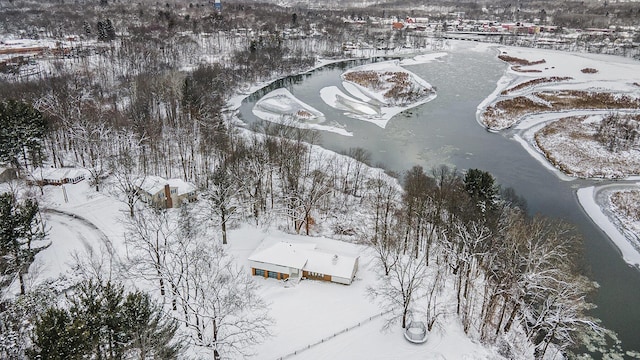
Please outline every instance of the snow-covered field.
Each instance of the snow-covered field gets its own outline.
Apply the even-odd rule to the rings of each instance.
[[[602,119],[602,115],[592,115],[581,117],[566,117],[548,124],[535,132],[535,142],[539,149],[545,153],[547,158],[565,173],[572,176],[583,178],[622,178],[640,174],[640,154],[637,149],[621,150],[617,152],[610,152],[597,138],[597,131]]]

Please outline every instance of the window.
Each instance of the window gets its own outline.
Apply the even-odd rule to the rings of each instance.
[[[260,276],[264,277],[265,273],[265,271],[260,269],[255,269],[255,274],[256,276]]]
[[[171,189],[170,193],[171,191],[171,194],[176,194],[177,193],[177,189]]]
[[[277,277],[278,273],[276,272],[268,271],[267,273],[269,278],[272,278],[277,279]]]

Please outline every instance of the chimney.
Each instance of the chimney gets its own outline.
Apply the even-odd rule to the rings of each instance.
[[[165,184],[164,190],[165,194],[165,199],[166,203],[165,207],[168,208],[172,208],[173,206],[172,198],[171,195],[170,188],[169,184]]]

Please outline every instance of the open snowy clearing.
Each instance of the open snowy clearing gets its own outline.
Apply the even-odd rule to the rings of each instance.
[[[582,178],[597,178],[618,179],[640,174],[640,152],[636,149],[621,150],[614,152],[610,151],[597,137],[599,125],[604,117],[591,115],[579,117],[567,117],[548,124],[535,132],[534,139],[537,146],[545,153],[546,157],[565,173],[574,176]]]
[[[301,352],[291,359],[310,360],[349,359],[354,360],[387,359],[455,360],[462,359],[466,360],[495,359],[500,359],[499,355],[490,352],[468,339],[459,325],[453,324],[445,328],[430,332],[426,344],[414,344],[407,341],[404,337],[399,327],[389,330],[381,330],[385,323],[381,317],[346,332],[331,340]]]

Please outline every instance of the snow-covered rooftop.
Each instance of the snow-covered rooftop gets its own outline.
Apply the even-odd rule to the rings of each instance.
[[[307,251],[308,260],[303,270],[317,273],[326,274],[343,278],[350,279],[352,276],[357,259],[356,258],[339,254],[329,253],[318,250]]]
[[[315,244],[299,244],[284,242],[279,242],[264,249],[257,251],[248,258],[251,261],[271,264],[293,268],[302,269],[308,261],[307,252],[315,250]]]
[[[136,186],[150,194],[155,194],[162,190],[167,182],[164,178],[157,176],[150,175],[143,178],[136,179],[134,182]]]
[[[177,191],[178,195],[186,194],[192,192],[196,190],[196,186],[193,184],[189,182],[184,181],[180,179],[174,178],[175,179],[171,179],[167,180],[167,182],[171,188],[177,188]]]
[[[83,170],[74,168],[36,168],[31,172],[31,176],[34,180],[38,181],[47,180],[62,181],[64,179],[73,179],[85,175],[85,173]]]
[[[257,251],[248,258],[248,260],[258,262],[271,264],[304,270],[306,271],[318,273],[345,278],[351,278],[357,259],[357,258],[329,252],[325,252],[316,248],[315,244],[292,243],[286,242],[279,242],[264,249]]]
[[[169,185],[170,188],[177,188],[177,194],[180,195],[189,193],[196,190],[196,188],[194,184],[176,178],[167,180],[161,177],[151,175],[144,178],[135,179],[134,183],[141,189],[151,194],[155,194],[164,189],[165,185]]]

